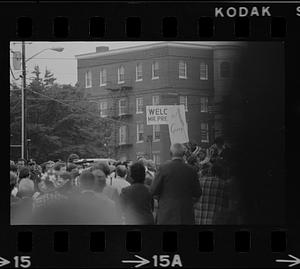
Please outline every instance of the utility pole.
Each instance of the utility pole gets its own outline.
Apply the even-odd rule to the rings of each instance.
[[[25,159],[25,158],[27,154],[27,113],[26,108],[27,110],[26,103],[26,71],[25,52],[25,43],[26,42],[22,41],[22,77],[23,81],[22,90],[22,119],[21,142],[21,158]]]

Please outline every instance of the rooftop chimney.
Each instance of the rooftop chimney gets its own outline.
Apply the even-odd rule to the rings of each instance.
[[[109,47],[107,46],[98,46],[100,47],[96,47],[96,53],[103,52],[105,52],[109,50]]]

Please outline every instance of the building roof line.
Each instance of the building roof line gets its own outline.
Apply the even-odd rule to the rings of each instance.
[[[214,45],[212,44],[194,44],[196,43],[191,44],[182,42],[163,42],[165,41],[154,44],[150,44],[137,46],[132,47],[115,49],[103,52],[96,52],[84,54],[74,55],[78,59],[86,59],[104,56],[114,55],[116,54],[125,53],[144,50],[157,48],[169,46],[170,47],[183,47],[187,48],[204,49],[209,49],[209,50],[213,49]],[[232,44],[230,45],[238,45],[231,42]]]

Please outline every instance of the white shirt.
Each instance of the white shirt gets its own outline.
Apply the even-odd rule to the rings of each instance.
[[[120,194],[122,189],[131,185],[124,179],[126,178],[122,178],[118,176],[114,177],[116,178],[112,178],[112,184],[111,186],[116,188],[119,194]]]

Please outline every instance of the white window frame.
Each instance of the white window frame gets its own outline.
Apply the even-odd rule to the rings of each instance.
[[[122,84],[125,83],[125,69],[123,65],[122,65],[118,67],[118,84]],[[121,70],[123,70],[123,72],[124,80],[120,80],[121,74],[122,76]]]
[[[200,97],[200,112],[207,113],[208,111],[208,97]]]
[[[107,84],[107,72],[105,68],[101,68],[100,71],[100,87],[102,86],[106,86]]]
[[[160,133],[161,133],[160,130],[160,125],[153,125],[153,142],[157,142],[161,140],[160,139],[159,137],[158,140],[155,136],[155,132],[157,131],[154,129],[158,127],[159,131],[158,129],[159,135],[160,138]]]
[[[91,70],[89,70],[85,72],[85,88],[91,88],[92,86],[92,74]]]
[[[180,96],[179,99],[179,103],[180,105],[184,105],[186,113],[188,110],[188,105],[187,96]],[[181,101],[184,100],[184,102]]]
[[[143,143],[144,141],[144,124],[142,123],[137,123],[137,137],[136,141],[138,141],[135,143]],[[141,132],[140,133],[140,128],[138,127],[143,126],[142,129],[143,133],[142,131],[143,135],[143,140],[139,140],[139,135]]]
[[[152,97],[152,105],[159,105],[160,103],[160,96],[159,95],[155,95],[153,96]]]
[[[127,99],[125,98],[120,98],[118,103],[119,111],[118,115],[120,116],[122,115],[126,115],[127,105]],[[125,101],[125,106],[121,106],[121,102],[124,101]],[[123,107],[125,111],[122,113],[122,109]]]
[[[108,102],[106,101],[101,101],[99,105],[100,109],[100,117],[101,117],[103,118],[108,116]]]
[[[209,143],[209,128],[208,123],[204,122],[203,121],[200,125],[201,131],[201,142],[205,143]],[[204,129],[207,131],[206,134],[206,139],[203,139],[202,135],[202,131],[204,130],[203,126],[204,124],[207,128]]]
[[[141,114],[145,111],[142,110],[144,110],[143,101],[143,97],[137,97],[136,100],[136,114]]]
[[[159,62],[158,61],[154,61],[152,64],[152,80],[159,79],[159,74],[157,76],[154,76],[154,73],[156,65],[157,65],[157,69],[156,69],[158,73],[159,73]]]
[[[119,145],[123,145],[126,144],[127,138],[127,126],[125,125],[123,125],[119,127]]]
[[[205,62],[201,62],[200,65],[200,80],[208,80],[208,64]]]
[[[179,61],[178,66],[178,75],[180,79],[187,79],[187,65],[186,61]],[[181,71],[180,73],[182,66],[184,71],[184,75],[179,74],[181,73]],[[182,65],[183,63],[183,66]]]
[[[143,81],[143,78],[142,65],[141,63],[137,63],[136,66],[136,81],[138,82],[139,81]],[[140,72],[141,78],[138,77],[139,73]],[[138,67],[140,67],[140,71],[139,69]]]

